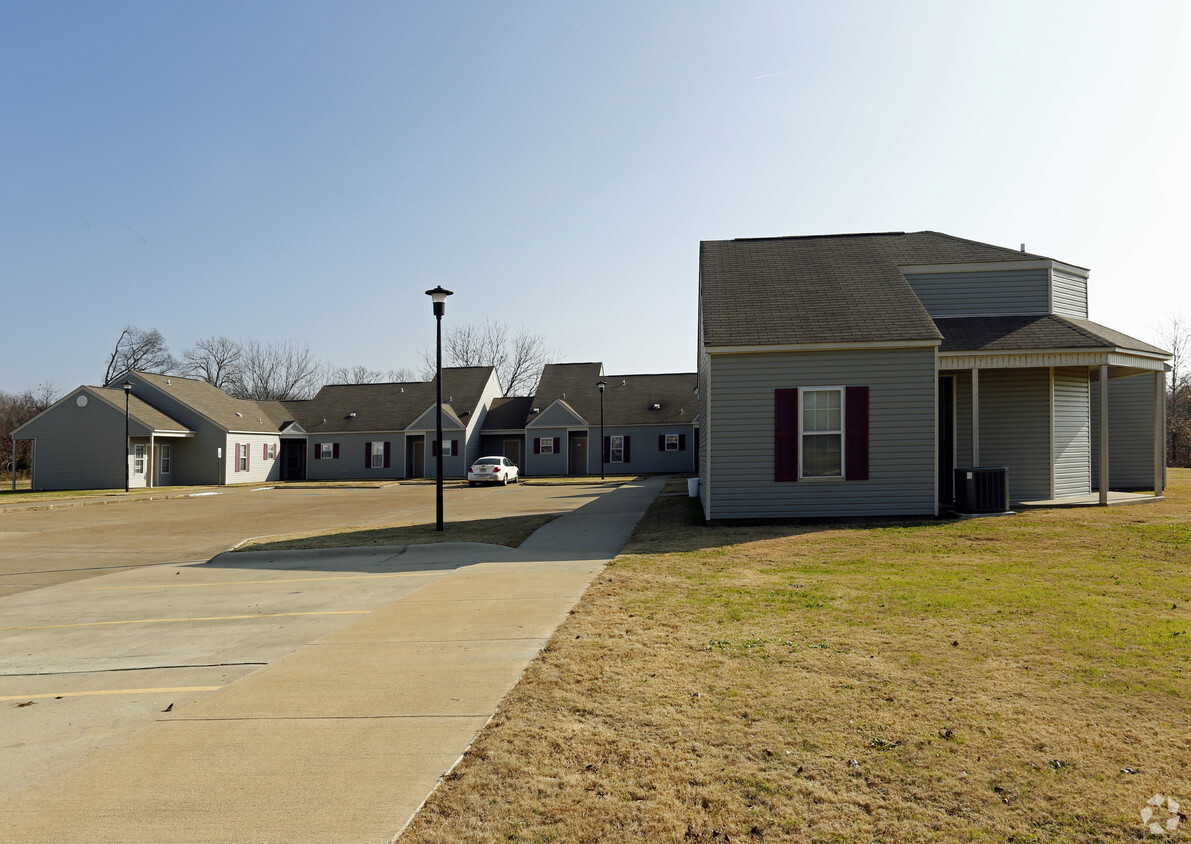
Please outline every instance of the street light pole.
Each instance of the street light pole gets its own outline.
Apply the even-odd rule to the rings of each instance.
[[[606,381],[600,380],[597,385],[600,395],[600,439],[599,446],[601,457],[601,480],[605,480],[605,459],[606,457],[604,447],[604,392],[607,385]]]
[[[129,399],[131,390],[133,386],[130,381],[125,381],[122,386],[126,397],[125,416],[125,451],[124,455],[125,471],[125,484],[124,491],[127,493],[130,489],[130,476],[131,468],[129,464],[130,441],[129,426]]]
[[[440,532],[444,530],[443,479],[443,444],[442,421],[442,354],[441,331],[442,318],[444,314],[446,297],[454,294],[440,285],[425,292],[432,297],[434,315],[436,319],[436,400],[437,404],[436,421],[436,530]]]

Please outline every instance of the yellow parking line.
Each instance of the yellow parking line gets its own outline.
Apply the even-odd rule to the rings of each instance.
[[[406,573],[390,573],[370,575],[354,575],[277,579],[238,581],[227,581],[200,583],[182,583],[146,584],[126,586],[92,587],[79,588],[75,591],[105,591],[139,589],[182,588],[215,586],[242,585],[279,584],[299,582],[313,582],[333,580],[347,580],[427,576],[427,572],[410,572]]]
[[[0,631],[15,630],[28,630],[134,624],[184,622],[251,619],[275,617],[358,614],[368,614],[370,610],[358,611],[334,611],[249,614],[214,617],[154,618],[150,619],[104,621],[79,623],[6,627],[0,627]]]
[[[71,697],[136,694],[177,693],[188,692],[211,691],[218,690],[222,686],[189,686],[183,687],[127,689],[85,691],[8,696],[0,696],[0,701],[51,699]]]

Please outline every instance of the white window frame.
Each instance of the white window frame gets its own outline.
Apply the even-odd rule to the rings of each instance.
[[[267,452],[266,459],[276,459],[276,455],[277,443],[268,443],[266,447]]]
[[[798,476],[800,480],[816,481],[823,480],[828,481],[843,480],[846,463],[845,447],[846,441],[844,433],[846,414],[846,390],[844,386],[824,386],[822,387],[801,387],[798,393],[798,462]],[[828,475],[820,474],[806,474],[805,463],[807,452],[807,438],[812,436],[838,436],[839,444],[839,470],[837,474]],[[808,432],[805,428],[805,403],[810,393],[831,393],[832,392],[839,394],[839,427],[835,429],[813,429]]]
[[[375,469],[384,468],[384,447],[385,443],[382,441],[375,441],[371,443],[371,451],[370,468]]]
[[[624,435],[611,435],[609,445],[609,463],[624,463]]]
[[[554,437],[542,437],[540,440],[540,454],[554,454]]]
[[[333,459],[334,451],[334,443],[325,442],[320,444],[320,459]]]
[[[146,467],[146,446],[143,444],[134,444],[133,449],[133,474],[139,476],[144,476]]]
[[[249,444],[240,442],[237,446],[237,472],[248,472],[248,454]]]
[[[665,434],[665,451],[679,451],[679,434]]]
[[[171,474],[172,468],[172,448],[170,444],[161,444],[159,447],[159,475],[167,475]]]

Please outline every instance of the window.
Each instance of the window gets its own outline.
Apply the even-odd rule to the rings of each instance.
[[[334,453],[334,444],[330,443],[322,443],[320,447],[320,453],[319,455],[320,459],[333,459]]]
[[[263,448],[263,455],[265,459],[276,459],[276,451],[277,445],[274,443],[266,443]]]
[[[540,454],[554,454],[554,438],[549,437],[541,438],[540,449]]]
[[[164,444],[159,447],[159,473],[162,475],[167,475],[171,473],[172,453],[172,447],[168,444]]]
[[[609,462],[614,463],[620,463],[624,462],[624,436],[610,436]]]
[[[248,471],[248,444],[237,444],[237,466],[236,471],[240,471],[244,472]]]
[[[371,445],[371,461],[370,466],[375,469],[380,468],[384,468],[385,463],[384,458],[385,446],[385,442],[373,442]]]
[[[843,476],[843,387],[824,389],[809,389],[801,391],[801,476],[805,478],[839,478]]]
[[[679,450],[679,435],[666,434],[665,437],[665,441],[664,445],[666,451],[675,451]]]
[[[134,445],[134,454],[133,473],[137,475],[145,475],[146,446],[142,444]]]
[[[866,385],[845,387],[781,388],[774,390],[774,481],[787,482],[818,478],[845,479],[849,481],[865,481],[869,479],[869,389]]]

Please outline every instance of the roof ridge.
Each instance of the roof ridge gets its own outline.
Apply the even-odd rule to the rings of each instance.
[[[885,232],[861,232],[826,234],[755,237],[733,238],[731,242],[748,242],[769,241],[844,238],[877,237],[893,237],[906,235],[905,231],[887,231]]]
[[[961,237],[947,233],[933,230],[923,230],[912,234],[933,235],[951,240],[1006,252],[1018,256],[1023,255],[1034,258],[1044,260],[1056,260],[1047,256],[1035,253],[1012,249],[1012,248]]]

